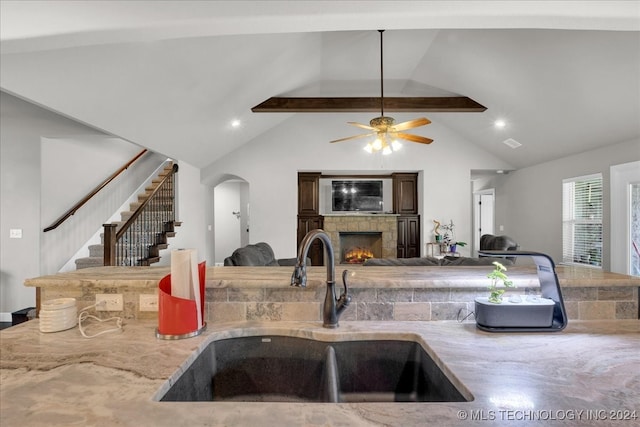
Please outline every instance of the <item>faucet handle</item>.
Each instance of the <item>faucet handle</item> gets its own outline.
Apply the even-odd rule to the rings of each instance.
[[[343,295],[350,300],[351,298],[349,294],[347,282],[347,278],[349,271],[345,269],[342,274],[342,279],[344,290]]]

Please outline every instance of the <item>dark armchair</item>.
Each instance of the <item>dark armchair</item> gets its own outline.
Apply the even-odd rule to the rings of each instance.
[[[480,251],[487,250],[510,251],[515,251],[519,249],[518,243],[510,237],[505,235],[498,236],[489,234],[481,235],[480,242]],[[509,261],[515,262],[515,257],[506,257]]]
[[[232,255],[224,259],[224,266],[294,266],[297,260],[296,258],[276,259],[273,250],[270,245],[264,242],[259,242],[261,243],[251,244],[235,250]]]

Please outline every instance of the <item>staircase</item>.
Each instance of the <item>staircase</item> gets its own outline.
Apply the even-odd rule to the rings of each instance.
[[[175,227],[180,226],[180,222],[172,221],[165,221],[166,218],[174,218],[173,180],[166,180],[167,176],[174,173],[178,169],[172,162],[168,162],[158,176],[152,180],[151,184],[145,188],[145,192],[138,195],[138,201],[130,203],[129,210],[120,213],[121,220],[112,224],[115,228],[115,232],[119,232],[131,217],[135,215],[140,208],[144,207],[146,216],[154,218],[157,223],[151,228],[161,231],[150,237],[145,237],[141,226],[136,224],[137,231],[129,233],[127,238],[141,242],[147,242],[148,254],[142,259],[136,259],[134,263],[125,265],[149,265],[160,261],[160,251],[168,248],[168,238],[175,237]],[[101,244],[89,245],[89,257],[75,259],[76,269],[104,266],[106,261],[104,256],[105,248],[104,239],[105,233],[101,233]],[[152,204],[148,200],[151,195],[155,196]],[[164,181],[164,185],[160,193],[158,188]],[[133,234],[135,238],[129,237]]]

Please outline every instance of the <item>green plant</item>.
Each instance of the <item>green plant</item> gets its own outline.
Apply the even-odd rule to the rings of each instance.
[[[458,246],[463,247],[467,245],[467,243],[465,242],[461,242],[457,241],[459,242],[454,242],[453,244]]]
[[[489,285],[490,295],[487,301],[499,304],[502,302],[502,296],[506,290],[498,287],[500,282],[506,287],[516,287],[511,280],[509,280],[507,273],[506,275],[507,268],[498,261],[493,261],[494,268],[495,269],[486,276],[491,279],[491,284]]]

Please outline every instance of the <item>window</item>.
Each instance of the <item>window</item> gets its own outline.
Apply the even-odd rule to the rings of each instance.
[[[563,262],[568,263],[602,267],[602,235],[603,231],[602,222],[603,205],[602,174],[574,178],[563,180]]]

